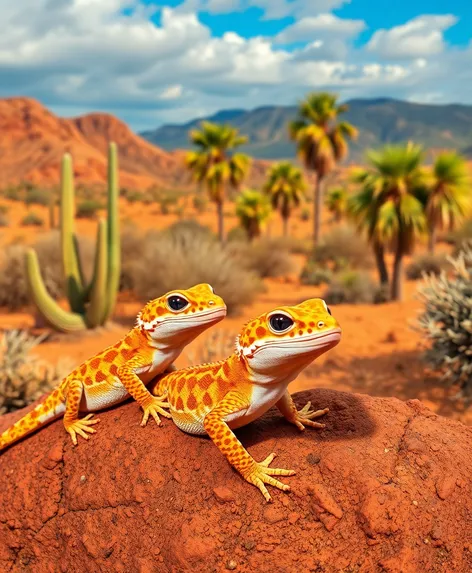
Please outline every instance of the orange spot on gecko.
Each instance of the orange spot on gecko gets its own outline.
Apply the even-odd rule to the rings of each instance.
[[[266,331],[267,332],[265,328],[261,326],[259,326],[256,330],[256,335],[260,338],[266,335]]]
[[[82,376],[86,376],[85,375],[87,371],[87,365],[85,364],[83,364],[80,369],[80,372]]]
[[[179,396],[178,400],[177,398],[176,406],[175,406],[177,410],[184,410],[184,405],[181,397]]]
[[[95,376],[95,381],[97,382],[101,382],[106,380],[106,375],[102,372],[104,371],[98,370]]]
[[[112,375],[116,375],[118,370],[118,366],[116,364],[112,364],[110,367],[110,372]]]
[[[187,402],[187,408],[191,410],[193,410],[196,408],[197,404],[197,402],[193,394],[191,394],[188,399]]]
[[[203,397],[203,404],[207,406],[211,406],[213,403],[211,396],[207,393],[209,392],[205,392],[204,396]]]
[[[90,361],[90,365],[92,369],[98,369],[100,365],[100,359],[98,358],[94,358],[94,359]]]
[[[109,363],[113,362],[114,359],[118,356],[118,352],[117,352],[113,350],[111,351],[109,351],[104,357],[104,361],[108,362]]]
[[[89,377],[85,378],[85,381],[84,381],[86,385],[92,385],[93,383],[93,381],[91,377]],[[75,396],[74,399],[75,401]]]

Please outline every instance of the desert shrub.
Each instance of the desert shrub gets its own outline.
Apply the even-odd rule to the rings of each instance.
[[[130,274],[132,287],[139,300],[146,302],[176,288],[186,288],[202,282],[210,283],[218,294],[225,300],[229,313],[234,313],[242,306],[251,302],[263,286],[258,276],[254,273],[239,266],[227,250],[218,243],[210,231],[194,222],[182,221],[161,232],[150,231],[146,234],[143,247],[139,255],[130,266]]]
[[[206,212],[208,205],[208,201],[205,197],[198,195],[194,195],[192,201],[193,206],[195,210],[199,213],[203,213]]]
[[[92,219],[96,218],[98,211],[103,207],[99,201],[92,199],[88,199],[77,204],[76,215],[77,218],[88,218]]]
[[[142,192],[135,190],[127,190],[125,195],[126,199],[129,203],[134,203],[138,202],[143,201],[144,196]]]
[[[228,232],[226,236],[226,240],[229,242],[241,242],[246,243],[248,242],[248,238],[247,233],[242,227],[238,226],[237,226],[235,227],[234,227]]]
[[[24,226],[43,226],[44,222],[44,220],[41,216],[34,212],[29,212],[31,213],[26,214],[21,221],[21,225]]]
[[[41,342],[44,337],[32,337],[26,331],[16,330],[10,330],[3,333],[0,339],[0,415],[25,407],[56,386],[71,370],[72,366],[67,359],[60,362],[54,367],[31,354],[31,350]]]
[[[312,260],[322,266],[330,268],[335,272],[350,269],[367,269],[373,267],[373,258],[370,247],[364,239],[350,226],[341,226],[332,229],[331,231],[322,236],[319,244],[315,248],[312,256]]]
[[[351,271],[345,271],[334,277],[324,294],[323,297],[328,304],[336,304],[347,303],[351,304],[362,303],[369,303],[380,302],[378,299],[378,287],[374,282],[368,273],[350,270]]]
[[[121,233],[121,266],[119,291],[128,291],[133,289],[135,284],[133,278],[135,262],[145,248],[145,243],[146,237],[144,233],[140,231],[134,223],[124,224]]]
[[[470,220],[465,221],[463,225],[458,229],[454,231],[449,232],[445,237],[445,241],[450,244],[455,246],[457,250],[461,245],[461,244],[467,241],[472,239],[472,220],[468,219]]]
[[[5,198],[6,198],[13,201],[21,201],[23,198],[23,194],[20,188],[16,187],[10,187],[5,190],[4,194]]]
[[[201,224],[194,219],[186,219],[175,222],[164,230],[163,233],[169,235],[186,246],[191,245],[192,237],[197,240],[201,238],[216,241],[217,239],[216,235],[212,232],[210,228]]]
[[[333,277],[333,274],[331,270],[326,268],[320,268],[315,262],[309,261],[303,268],[300,276],[300,280],[302,284],[314,286],[318,286],[322,284],[330,284]]]
[[[263,278],[284,276],[294,271],[292,258],[288,249],[284,244],[283,239],[275,239],[261,238],[250,243],[237,242],[229,243],[227,248],[236,262],[240,267],[251,271]]]
[[[26,205],[36,205],[49,206],[51,199],[51,191],[46,190],[42,189],[36,189],[36,188],[26,192],[24,201]]]
[[[419,288],[419,296],[424,304],[424,309],[418,320],[418,327],[432,344],[425,354],[426,360],[433,368],[442,372],[444,384],[459,387],[459,394],[471,401],[472,397],[472,319],[471,315],[472,303],[472,245],[467,245],[456,258],[451,259],[452,269],[450,273],[443,272],[438,276],[427,277],[426,283]]]
[[[27,305],[30,301],[25,274],[24,262],[25,250],[24,245],[10,245],[2,250],[0,257],[0,307],[7,307],[11,312]],[[54,231],[40,238],[34,246],[37,253],[42,276],[47,290],[54,299],[60,298],[64,293],[64,281],[62,255],[59,231]],[[94,243],[86,237],[78,237],[78,243],[85,276],[90,277],[93,265]]]
[[[312,253],[312,240],[306,238],[288,237],[284,237],[283,242],[285,246],[292,254],[309,255]]]
[[[185,215],[185,207],[181,205],[182,206],[177,206],[175,209],[175,214],[179,219],[183,219],[183,218]]]
[[[438,275],[447,265],[447,259],[446,255],[440,254],[427,253],[427,254],[420,255],[414,258],[405,270],[407,278],[411,280],[417,280],[422,278],[424,273]]]
[[[311,214],[310,209],[307,207],[305,207],[301,209],[300,214],[300,220],[305,221],[306,221],[310,220]]]

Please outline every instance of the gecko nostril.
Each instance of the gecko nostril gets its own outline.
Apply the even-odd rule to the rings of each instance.
[[[325,325],[326,324],[322,321],[320,321],[317,323],[317,327],[319,328],[323,328]]]
[[[208,303],[209,306],[211,306],[215,304],[214,300],[209,300]]]

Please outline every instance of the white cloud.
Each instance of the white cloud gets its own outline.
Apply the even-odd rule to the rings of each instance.
[[[132,0],[0,0],[0,20],[3,25],[0,40],[0,96],[25,95],[38,98],[46,105],[63,114],[102,110],[114,113],[138,129],[149,128],[162,122],[180,122],[225,108],[248,108],[275,103],[293,104],[311,89],[329,89],[340,93],[343,98],[389,96],[409,98],[413,94],[432,94],[440,101],[455,99],[472,102],[472,49],[443,49],[431,59],[431,30],[444,30],[452,20],[438,17],[422,17],[405,24],[401,42],[414,38],[417,46],[428,44],[430,52],[409,48],[410,59],[394,62],[378,54],[388,46],[384,36],[372,37],[368,50],[351,47],[351,40],[365,27],[362,21],[345,20],[330,14],[307,15],[280,33],[277,39],[264,37],[243,38],[230,29],[221,37],[214,37],[195,12],[184,9],[162,8],[159,27],[148,20],[154,8]],[[272,11],[294,6],[296,10],[334,5],[334,0],[294,1],[273,0]],[[279,42],[292,39],[306,44],[291,53]],[[132,3],[134,10],[131,16],[125,16],[121,11]],[[226,9],[222,0],[213,9]],[[256,0],[261,6],[266,0]]]
[[[413,59],[431,56],[443,52],[445,48],[443,32],[454,25],[458,21],[454,15],[424,15],[411,20],[405,24],[388,30],[382,29],[375,32],[366,48],[371,51],[384,58],[395,59]]]
[[[296,18],[301,18],[313,16],[333,10],[351,2],[351,0],[262,0],[249,0],[250,5],[259,7],[263,9],[265,14],[265,19],[276,19],[283,18],[287,16],[293,16]]]
[[[351,2],[351,0],[185,0],[178,8],[179,11],[206,11],[216,14],[222,14],[237,11],[244,11],[252,7],[262,8],[264,14],[263,18],[267,20],[280,19],[289,16],[300,18],[313,16],[333,10]]]
[[[286,28],[275,37],[275,42],[282,44],[286,44],[296,42],[307,42],[322,38],[343,37],[347,38],[358,34],[366,27],[365,22],[361,20],[342,19],[330,13],[326,13],[313,17],[306,17],[299,20]]]
[[[175,99],[177,99],[181,97],[183,92],[183,88],[181,84],[177,84],[175,85],[169,86],[163,90],[161,94],[160,95],[160,99],[166,100],[166,99],[170,100]]]

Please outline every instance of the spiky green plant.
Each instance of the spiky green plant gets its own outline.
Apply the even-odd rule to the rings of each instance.
[[[251,163],[250,157],[242,153],[235,153],[234,150],[248,142],[247,136],[240,136],[238,129],[226,124],[222,125],[205,121],[200,124],[200,128],[190,131],[189,137],[196,150],[188,152],[185,157],[185,165],[192,172],[194,180],[206,188],[210,200],[216,204],[218,219],[218,234],[221,242],[225,241],[224,224],[224,204],[229,188],[238,189],[248,173]]]
[[[271,204],[267,196],[256,190],[246,189],[238,196],[236,203],[236,214],[240,221],[241,227],[245,230],[250,241],[261,235],[261,232],[272,213],[272,209]]]
[[[472,401],[472,264],[472,242],[465,245],[463,249],[456,258],[449,258],[453,268],[451,274],[444,271],[438,276],[429,275],[425,277],[425,284],[418,289],[419,296],[424,303],[424,311],[419,317],[417,326],[432,343],[426,353],[425,358],[433,368],[440,370],[443,374],[443,381],[459,388],[459,395]]]
[[[465,158],[454,151],[448,151],[440,154],[436,158],[429,175],[426,209],[426,215],[428,223],[429,235],[428,247],[430,252],[434,252],[438,229],[452,231],[457,229],[467,216],[471,214],[472,198],[470,191],[471,178]]]
[[[286,161],[282,161],[272,166],[269,170],[267,176],[267,180],[263,188],[264,192],[270,197],[273,209],[279,210],[283,223],[283,233],[285,237],[288,235],[288,221],[294,208],[298,207],[305,196],[306,186],[302,171],[290,162]]]
[[[348,106],[344,104],[339,104],[337,95],[325,92],[315,92],[307,95],[304,101],[300,102],[296,120],[289,123],[289,130],[290,138],[296,143],[298,155],[307,169],[313,171],[316,175],[316,184],[314,194],[314,215],[313,220],[314,224],[313,235],[315,245],[319,240],[321,224],[322,192],[322,184],[326,177],[335,167],[337,163],[346,157],[348,150],[348,140],[356,139],[358,132],[356,128],[346,121],[338,121],[341,115],[348,110]]]
[[[348,205],[349,214],[357,223],[359,229],[366,231],[374,250],[381,284],[385,286],[389,284],[389,278],[384,256],[385,248],[394,251],[394,258],[391,285],[391,299],[400,301],[402,296],[404,256],[412,252],[416,242],[426,229],[426,220],[424,208],[426,200],[426,183],[424,171],[422,167],[423,155],[422,147],[409,143],[405,145],[387,145],[377,151],[367,151],[367,158],[370,164],[367,168],[356,169],[352,176],[353,181],[360,186],[360,190],[349,198]]]
[[[348,194],[345,188],[341,187],[337,187],[329,190],[325,197],[325,205],[329,212],[333,214],[335,221],[339,223],[342,219],[346,213],[347,209]]]
[[[72,160],[70,154],[65,154],[62,161],[60,219],[60,227],[66,290],[70,311],[64,310],[48,293],[42,278],[36,253],[33,249],[28,249],[25,259],[26,273],[30,295],[39,312],[50,325],[61,331],[68,332],[92,328],[105,324],[113,312],[119,285],[120,271],[120,243],[118,205],[118,172],[116,143],[111,143],[109,147],[108,170],[108,207],[107,220],[99,220],[93,278],[89,284],[85,283],[74,227],[74,194]]]

